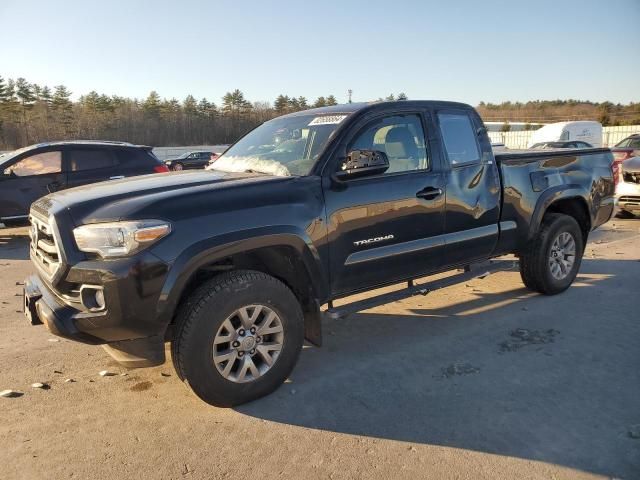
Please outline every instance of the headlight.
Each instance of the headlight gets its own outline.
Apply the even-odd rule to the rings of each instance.
[[[105,258],[127,256],[143,249],[170,233],[171,227],[169,223],[156,220],[141,220],[139,221],[130,221],[90,224],[76,228],[73,232],[77,246],[81,251],[96,253]]]

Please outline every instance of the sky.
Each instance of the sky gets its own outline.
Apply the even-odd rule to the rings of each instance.
[[[578,99],[624,103],[640,101],[640,0],[560,0],[498,1],[362,0],[176,1],[116,0],[88,1],[0,0],[0,77],[21,78],[43,85],[65,84],[76,97],[90,91],[144,99],[154,89],[163,97],[182,99],[188,94],[218,102],[225,92],[239,88],[250,101],[271,101],[279,94],[314,98],[333,94],[342,104],[351,88],[354,102],[372,100],[403,91],[412,99],[441,99],[470,103],[562,99]]]

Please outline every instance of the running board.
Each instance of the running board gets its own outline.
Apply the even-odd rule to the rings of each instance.
[[[341,319],[355,313],[418,295],[426,295],[433,291],[452,286],[469,281],[476,278],[483,279],[489,275],[497,272],[511,270],[518,267],[518,260],[497,260],[466,266],[461,273],[433,281],[420,284],[415,284],[413,280],[409,280],[407,288],[380,295],[351,303],[338,307],[333,307],[333,302],[329,302],[329,307],[325,314],[328,318],[335,320]]]

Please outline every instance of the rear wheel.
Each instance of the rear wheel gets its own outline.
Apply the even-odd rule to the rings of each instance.
[[[582,233],[576,220],[572,217],[562,214],[552,213],[545,215],[538,233],[529,243],[526,249],[520,256],[520,271],[523,282],[529,289],[548,295],[554,295],[567,289],[573,282],[579,270],[584,248]]]
[[[183,164],[179,163],[175,163],[173,166],[173,170],[176,171],[180,171],[184,170],[184,168]]]
[[[267,395],[279,387],[289,375],[295,365],[302,347],[304,333],[302,312],[296,297],[282,282],[261,272],[251,271],[234,271],[217,276],[198,289],[182,306],[177,317],[176,336],[172,344],[172,357],[175,368],[179,375],[202,400],[215,406],[228,407],[238,405]]]

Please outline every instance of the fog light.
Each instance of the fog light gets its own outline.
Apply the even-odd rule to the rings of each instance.
[[[101,286],[97,286],[83,285],[80,290],[80,296],[82,304],[90,311],[99,311],[105,309],[105,300],[103,288]]]

